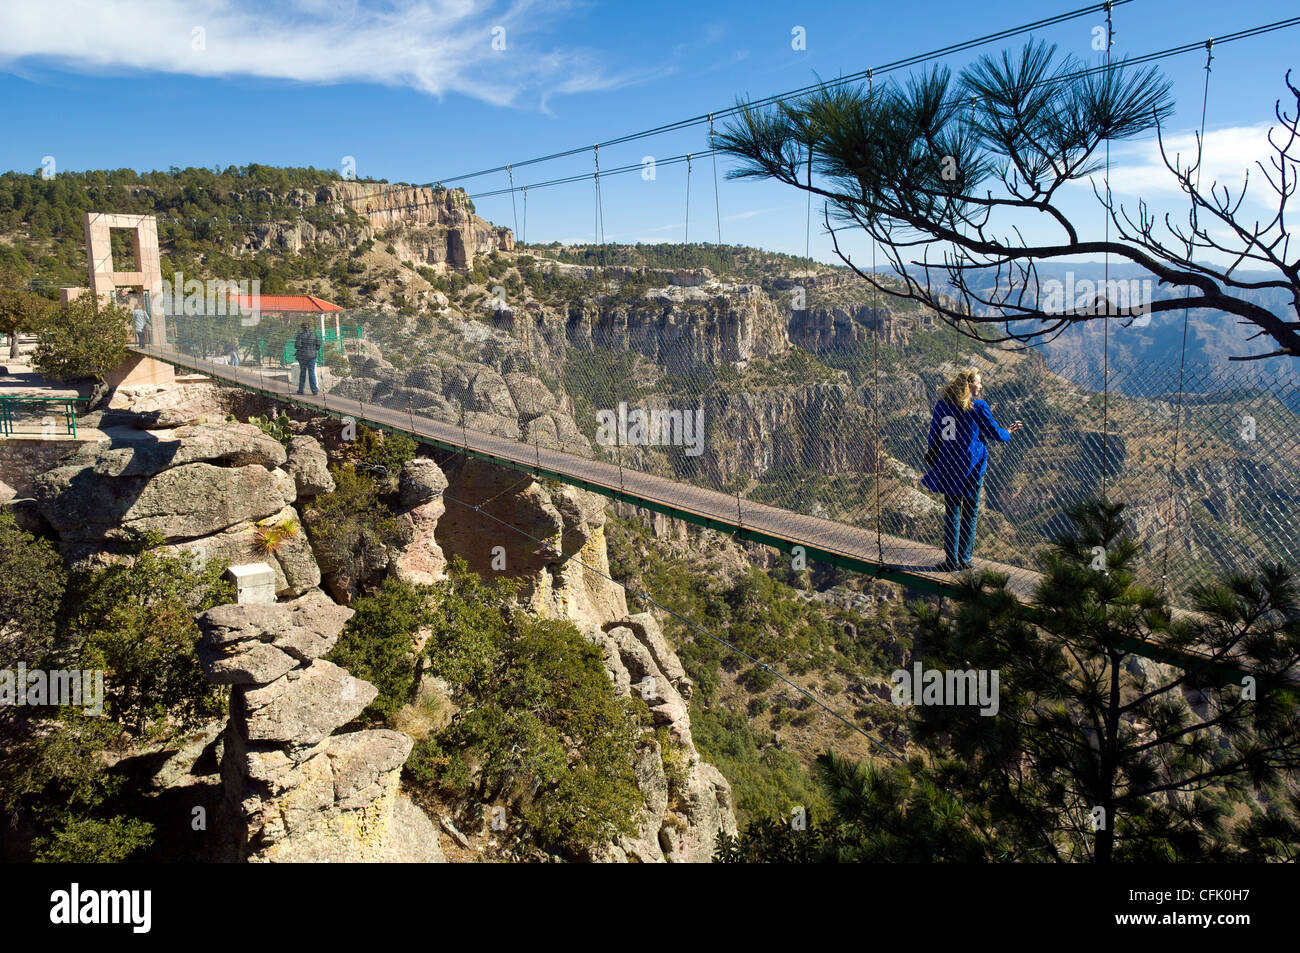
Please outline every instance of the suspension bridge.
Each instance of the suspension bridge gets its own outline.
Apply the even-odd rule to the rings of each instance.
[[[1001,572],[1018,598],[1032,604],[1039,581],[1036,554],[1068,528],[1068,505],[1098,495],[1122,501],[1145,556],[1139,577],[1185,608],[1197,585],[1261,561],[1286,562],[1300,549],[1300,533],[1292,516],[1300,499],[1300,379],[1291,372],[1188,362],[1189,308],[1183,308],[1181,347],[1162,361],[1123,362],[1112,358],[1112,322],[1104,317],[1097,355],[1040,356],[1007,351],[921,327],[909,330],[916,347],[881,347],[885,331],[874,290],[868,307],[845,306],[833,293],[781,313],[785,329],[806,336],[815,311],[853,330],[849,345],[797,342],[783,353],[750,354],[767,379],[734,372],[737,360],[700,361],[685,342],[622,341],[599,313],[577,350],[585,354],[542,387],[567,399],[571,416],[636,401],[699,409],[711,423],[710,447],[718,451],[732,433],[748,433],[744,459],[697,460],[625,445],[601,446],[558,427],[545,438],[523,419],[491,422],[499,410],[466,391],[434,393],[423,382],[440,371],[393,352],[383,381],[298,396],[285,358],[241,366],[212,360],[207,346],[141,345],[135,353],[281,400],[404,434],[432,447],[566,484],[787,553],[941,595],[954,591],[957,575],[944,572],[940,505],[918,489],[929,411],[946,376],[962,365],[982,368],[997,418],[1025,421],[1025,436],[992,451],[973,568]],[[684,166],[687,192],[683,239],[690,240],[692,160],[711,160],[717,248],[723,248],[714,123],[738,113],[738,106],[585,146],[442,179],[441,184],[503,173],[508,185],[475,193],[469,198],[509,197],[516,235],[526,234],[529,191],[587,182],[594,187],[594,246],[601,252],[588,289],[600,300],[608,292],[602,180],[642,170],[642,163],[601,165],[601,150],[694,127],[708,128],[708,148],[660,159],[658,167]],[[1083,16],[1104,14],[1109,38],[1115,1],[1088,7],[747,104],[749,109],[785,102],[816,89],[859,81]],[[1129,66],[1201,51],[1206,55],[1200,126],[1203,135],[1214,47],[1300,24],[1298,17],[1128,59]],[[593,171],[518,184],[514,172],[526,166],[590,154]],[[460,359],[480,365],[495,363],[462,340],[435,342],[419,356],[443,365]],[[1133,643],[1131,652],[1184,668],[1205,668],[1206,658],[1148,643]],[[522,316],[494,310],[481,323],[511,336]],[[764,411],[762,394],[778,392],[797,408],[777,414]],[[737,288],[723,283],[709,292],[717,302]],[[813,299],[823,291],[812,268],[807,289]],[[811,233],[811,192],[804,222],[808,249]],[[810,355],[788,375],[791,353]],[[1104,63],[1089,73],[1112,70],[1108,39]],[[564,337],[574,330],[560,326],[540,333]],[[1216,670],[1237,672],[1229,662],[1215,661]]]
[[[592,454],[567,451],[467,426],[473,412],[439,418],[416,410],[400,393],[374,404],[322,390],[319,394],[297,394],[291,374],[268,365],[236,366],[158,346],[133,346],[132,352],[283,402],[408,436],[429,447],[515,470],[542,480],[553,480],[795,556],[898,583],[921,592],[946,596],[956,588],[959,574],[939,569],[945,554],[940,545],[881,531],[878,519],[875,528],[857,526],[764,503],[627,466]],[[1202,669],[1220,677],[1239,678],[1241,672],[1234,664],[1152,642],[1134,641],[1125,646],[1136,654],[1184,669]],[[972,568],[1005,574],[1008,587],[1025,604],[1033,605],[1041,575],[1025,565],[976,556]]]

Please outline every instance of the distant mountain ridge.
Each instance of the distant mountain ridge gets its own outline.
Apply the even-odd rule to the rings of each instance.
[[[1078,324],[1039,346],[1051,368],[1082,384],[1102,374],[1106,365],[1127,373],[1151,366],[1179,365],[1183,354],[1183,310],[1150,315],[1145,325],[1120,316]],[[1272,358],[1255,361],[1229,361],[1230,357],[1267,353],[1273,346],[1267,338],[1249,339],[1258,329],[1240,323],[1235,317],[1206,309],[1190,309],[1187,313],[1186,366],[1196,370],[1203,379],[1221,376],[1231,367],[1233,379],[1279,379],[1300,384],[1300,363],[1293,358]],[[1071,282],[1076,287],[1085,281],[1102,288],[1105,280],[1131,281],[1148,279],[1153,301],[1183,296],[1183,289],[1159,286],[1147,270],[1128,262],[1071,264],[1054,262],[1037,265],[1040,281]],[[1293,306],[1280,288],[1237,292],[1241,297],[1285,317]],[[1263,280],[1274,276],[1266,272],[1238,272],[1239,277]],[[935,281],[946,292],[952,292],[950,283]],[[992,282],[974,285],[978,289],[987,289]],[[913,269],[913,274],[922,275],[923,269]]]

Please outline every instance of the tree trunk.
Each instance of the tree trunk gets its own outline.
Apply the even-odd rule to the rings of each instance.
[[[111,393],[111,388],[101,379],[95,379],[92,385],[87,407],[87,412],[91,412],[100,408],[101,404],[105,403],[108,397]]]
[[[1117,766],[1119,737],[1120,675],[1121,656],[1109,653],[1110,677],[1110,690],[1105,721],[1105,734],[1101,741],[1103,747],[1101,761],[1101,806],[1104,811],[1104,826],[1098,830],[1093,859],[1097,863],[1110,863],[1113,857],[1114,833],[1116,823],[1114,789]]]

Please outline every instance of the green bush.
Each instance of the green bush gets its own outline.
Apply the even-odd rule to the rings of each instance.
[[[50,543],[34,536],[17,526],[10,511],[3,509],[0,513],[0,630],[6,634],[0,641],[0,669],[12,669],[19,660],[30,666],[39,665],[53,646],[57,614],[64,595],[66,579],[61,558]]]
[[[351,450],[351,457],[355,462],[384,471],[380,481],[386,492],[396,488],[396,480],[404,464],[417,456],[418,444],[414,439],[400,433],[376,430],[359,424],[356,440]]]
[[[112,305],[100,305],[95,294],[84,294],[64,307],[51,309],[40,330],[39,341],[32,358],[33,366],[43,375],[61,381],[89,378],[103,380],[109,372],[123,363],[127,356],[126,347],[132,342],[131,315],[126,309]]]
[[[116,815],[106,819],[86,817],[69,817],[48,835],[36,837],[33,846],[36,861],[50,863],[113,863],[128,860],[133,854],[152,845],[155,831],[153,824],[121,815]]]
[[[414,643],[417,632],[433,623],[430,587],[416,586],[390,578],[385,581],[375,595],[358,598],[353,605],[354,611],[327,659],[348,670],[353,675],[374,684],[380,693],[366,711],[371,714],[385,717],[393,714],[410,700],[415,686],[416,662]]]
[[[157,550],[160,539],[147,537],[133,563],[119,563],[75,574],[68,592],[68,631],[73,644],[79,646],[81,668],[105,670],[106,714],[137,736],[195,726],[224,711],[224,693],[210,685],[199,664],[197,654],[199,632],[193,616],[206,609],[234,600],[233,586],[223,578],[226,564],[218,562],[201,565],[193,552],[171,554]]]
[[[303,514],[303,521],[314,553],[323,572],[343,575],[361,587],[367,584],[366,574],[369,567],[384,565],[383,550],[401,539],[401,528],[390,509],[380,500],[381,488],[375,481],[349,464],[330,467],[336,485],[333,492],[315,497]]]
[[[406,767],[411,779],[422,788],[457,800],[509,801],[523,825],[516,833],[546,848],[580,856],[588,849],[635,830],[634,820],[643,803],[633,770],[645,706],[641,701],[617,696],[603,666],[601,652],[566,621],[539,619],[509,607],[515,589],[507,580],[488,588],[457,559],[449,582],[439,584],[440,596],[427,650],[431,671],[447,679],[457,691],[460,707],[449,726],[417,745]]]

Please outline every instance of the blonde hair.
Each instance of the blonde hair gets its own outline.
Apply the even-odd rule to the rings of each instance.
[[[974,380],[982,375],[978,369],[970,368],[961,371],[946,385],[941,394],[941,398],[956,406],[963,412],[971,411],[972,399],[970,387]]]

